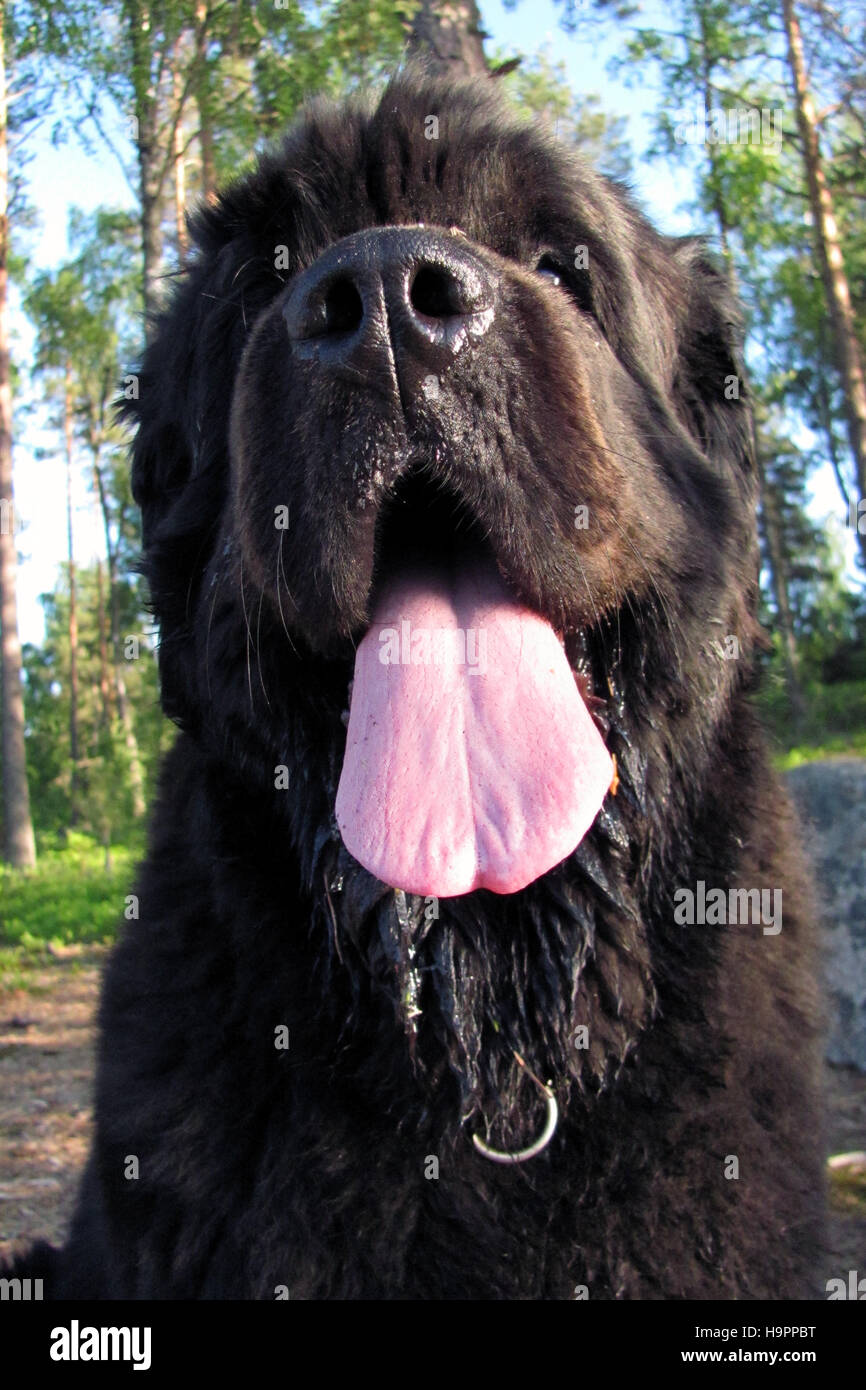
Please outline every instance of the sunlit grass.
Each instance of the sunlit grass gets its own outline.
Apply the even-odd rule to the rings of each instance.
[[[0,866],[0,979],[8,986],[28,968],[52,951],[63,952],[73,946],[112,942],[122,918],[125,896],[131,892],[139,849],[126,846],[111,847],[111,869],[106,869],[104,849],[89,836],[70,832],[65,845],[41,845],[36,870],[24,873]]]
[[[773,762],[781,772],[817,760],[843,756],[866,757],[866,682],[842,682],[826,686],[811,686],[807,693],[807,714],[799,727],[793,722],[781,682],[776,678],[767,678],[758,699],[758,706],[773,741]]]

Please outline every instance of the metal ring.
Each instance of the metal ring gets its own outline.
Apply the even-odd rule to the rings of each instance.
[[[515,1152],[502,1151],[491,1148],[482,1141],[477,1134],[473,1134],[473,1144],[481,1155],[494,1162],[507,1164],[524,1162],[540,1153],[549,1143],[555,1131],[558,1120],[558,1106],[552,1089],[535,1076],[519,1054],[515,1051],[514,1055],[519,1064],[528,1074],[545,1096],[547,1104],[547,1113],[545,1126],[539,1138],[527,1147]]]

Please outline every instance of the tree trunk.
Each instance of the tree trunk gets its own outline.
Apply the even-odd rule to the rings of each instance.
[[[438,75],[457,77],[488,74],[489,70],[483,48],[484,33],[476,0],[422,0],[412,22],[408,44],[410,54],[421,58],[427,70]]]
[[[787,692],[795,727],[801,726],[805,713],[805,702],[799,671],[799,661],[793,617],[789,600],[788,566],[784,549],[781,523],[773,489],[767,483],[762,453],[758,445],[757,453],[761,490],[761,517],[770,565],[771,583],[775,600],[778,626],[782,642],[782,654]]]
[[[848,484],[844,475],[834,430],[834,423],[830,392],[828,388],[828,375],[821,364],[832,356],[826,345],[822,331],[819,364],[819,369],[815,374],[815,403],[821,426],[826,442],[827,451],[847,517],[850,513],[851,500]]]
[[[144,773],[123,673],[119,612],[117,570],[117,551],[112,539],[108,496],[99,462],[98,446],[93,444],[93,473],[102,517],[107,557],[109,596],[109,620],[113,661],[115,695],[127,753],[133,814],[136,819],[142,819],[146,810]]]
[[[145,313],[145,337],[148,342],[152,336],[156,317],[161,307],[162,227],[162,208],[159,193],[153,191],[153,161],[151,154],[153,144],[140,139],[138,151],[140,178],[141,218],[143,254],[143,293]]]
[[[112,689],[109,668],[107,626],[103,568],[102,561],[98,557],[96,572],[97,606],[98,637],[100,672],[101,722],[103,728],[110,729],[113,713]]]
[[[825,174],[819,145],[816,112],[808,87],[801,31],[793,0],[781,0],[788,45],[788,57],[812,215],[817,258],[832,329],[834,353],[842,382],[849,441],[855,465],[858,498],[866,498],[866,379],[861,352],[855,330],[850,293],[831,194]],[[857,531],[858,541],[866,563],[866,538]]]
[[[207,11],[204,0],[198,0],[196,7],[196,48],[197,78],[195,88],[195,99],[198,112],[202,194],[211,200],[215,195],[217,183],[213,128],[213,106],[210,85],[210,73],[206,63],[207,40]]]
[[[78,802],[80,758],[78,730],[79,688],[78,669],[78,624],[73,522],[73,492],[72,487],[74,455],[72,382],[71,365],[67,363],[65,373],[64,408],[64,432],[66,475],[67,553],[69,595],[68,626],[70,695],[69,704],[69,726],[71,777],[70,782],[70,825],[75,826],[79,819],[79,806]]]
[[[165,157],[160,148],[158,125],[158,94],[152,72],[152,28],[147,8],[136,0],[125,0],[124,9],[132,57],[131,79],[134,93],[143,257],[143,292],[145,315],[145,337],[149,342],[154,330],[155,319],[161,306],[162,212]]]
[[[17,562],[12,465],[12,405],[8,307],[8,157],[5,49],[5,4],[0,3],[0,666],[2,741],[3,843],[4,859],[15,868],[29,868],[35,864],[36,856],[26,771],[24,703],[21,677],[22,666],[17,617]]]
[[[173,151],[174,167],[175,218],[178,249],[178,260],[181,264],[185,259],[188,249],[188,238],[186,222],[186,179],[183,122],[178,118],[174,133],[174,147]],[[180,107],[181,99],[181,79],[179,65],[180,61],[179,48],[179,39],[175,51],[175,67],[173,77],[173,93],[176,104]]]
[[[733,291],[737,293],[736,274],[731,249],[727,213],[719,183],[719,158],[716,144],[706,142],[705,147],[711,183],[711,208],[717,223],[726,272]],[[713,102],[713,66],[709,57],[709,36],[707,30],[707,15],[702,6],[699,13],[701,44],[701,84],[705,112],[708,120]]]

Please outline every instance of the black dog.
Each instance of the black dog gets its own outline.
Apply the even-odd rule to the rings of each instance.
[[[133,476],[159,633],[163,703],[182,730],[164,770],[138,908],[108,966],[102,1001],[95,1142],[69,1244],[46,1269],[52,1295],[136,1298],[782,1298],[809,1292],[822,1206],[811,914],[782,800],[749,705],[756,637],[756,482],[748,407],[738,380],[736,306],[699,242],[658,236],[623,192],[508,112],[488,84],[451,86],[412,76],[395,79],[376,107],[317,105],[279,148],[194,220],[198,250],[141,369]]]

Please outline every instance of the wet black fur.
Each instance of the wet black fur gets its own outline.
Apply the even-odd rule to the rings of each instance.
[[[109,961],[102,998],[95,1141],[69,1243],[52,1265],[51,1294],[135,1298],[330,1298],[554,1298],[779,1298],[810,1293],[821,1204],[812,916],[791,843],[788,813],[749,705],[756,626],[755,479],[746,393],[736,395],[738,312],[700,242],[659,237],[621,190],[506,113],[490,86],[449,87],[412,77],[393,83],[376,106],[316,106],[280,147],[195,219],[196,254],[141,369],[133,482],[144,516],[145,561],[160,629],[164,707],[183,730],[166,762],[139,888],[140,911]],[[484,530],[507,583],[559,629],[619,768],[620,785],[573,856],[519,894],[442,900],[437,917],[373,880],[342,848],[333,817],[354,643],[363,632],[388,508],[409,528],[444,494],[455,521]],[[433,400],[403,376],[375,391],[326,381],[290,355],[282,312],[295,275],[335,241],[368,226],[417,223],[456,229],[499,285],[496,321],[483,345],[459,357]],[[784,929],[674,925],[673,892],[701,880],[714,887],[782,887]],[[511,1049],[556,1086],[562,1119],[549,1151],[516,1169],[494,1165],[473,1151],[473,1131],[506,1148],[536,1135],[544,1110]],[[544,255],[562,271],[559,287],[535,270]],[[740,659],[722,660],[717,643],[737,637]],[[272,526],[277,504],[291,509],[288,533]],[[427,115],[439,115],[439,140],[425,138]],[[289,768],[290,790],[274,789],[279,765]],[[288,1051],[273,1045],[280,1024],[291,1030]],[[589,528],[574,526],[579,504],[589,506]],[[575,269],[575,247],[587,247],[587,269]]]

